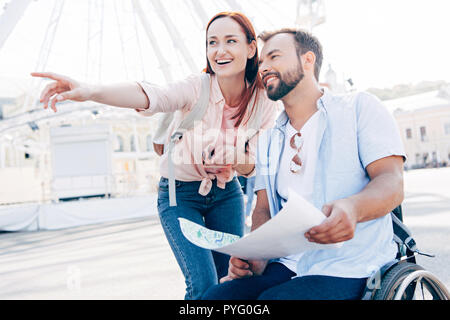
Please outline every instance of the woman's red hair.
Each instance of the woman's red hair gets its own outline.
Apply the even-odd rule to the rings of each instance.
[[[257,47],[254,57],[247,60],[245,72],[245,79],[249,84],[243,92],[239,103],[237,106],[237,111],[233,118],[233,119],[237,119],[234,127],[238,127],[244,119],[248,105],[253,95],[257,89],[262,89],[263,87],[261,78],[258,72],[258,65],[259,61],[258,51]],[[206,31],[207,33],[211,23],[218,19],[228,17],[236,21],[241,27],[247,39],[248,44],[256,40],[256,35],[253,27],[249,19],[241,13],[237,12],[220,12],[213,17],[207,24]],[[205,72],[213,75],[214,73],[207,58],[207,65]],[[251,115],[255,110],[256,100],[256,96],[250,114]],[[206,42],[206,48],[209,46]]]

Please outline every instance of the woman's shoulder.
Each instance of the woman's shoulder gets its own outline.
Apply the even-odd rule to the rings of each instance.
[[[179,80],[173,82],[168,85],[171,91],[174,96],[181,96],[186,97],[187,101],[188,100],[193,102],[198,100],[201,90],[202,84],[202,76],[205,74],[200,72],[196,73],[190,74]]]
[[[188,84],[192,84],[191,85],[200,87],[202,79],[202,77],[204,74],[203,72],[199,72],[197,73],[189,74],[189,75],[185,77],[182,81]]]
[[[210,96],[214,89],[214,82],[216,81],[216,77],[214,74],[210,74],[202,71],[197,73],[191,74],[184,79],[183,81],[187,84],[191,85],[193,88],[196,94],[196,96],[199,96],[201,92],[203,85],[201,84],[205,81],[205,77],[209,77],[208,78],[210,85]]]

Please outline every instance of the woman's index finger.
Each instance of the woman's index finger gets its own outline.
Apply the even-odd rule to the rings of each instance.
[[[37,77],[46,78],[54,80],[67,80],[64,76],[50,72],[33,72],[30,74],[34,77]]]

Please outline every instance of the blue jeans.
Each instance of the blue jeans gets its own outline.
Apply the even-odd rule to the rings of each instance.
[[[367,282],[367,278],[343,278],[327,276],[312,275],[295,278],[265,291],[257,298],[260,300],[357,300],[361,299]]]
[[[290,280],[296,274],[280,263],[275,262],[267,265],[267,266],[263,274],[259,276],[254,276],[245,278],[237,279],[210,287],[203,296],[201,300],[256,300],[261,293],[265,290]]]
[[[324,276],[307,276],[290,279],[296,274],[279,262],[268,263],[263,275],[233,280],[209,288],[202,298],[205,300],[309,300],[352,300],[361,299],[364,290],[366,285],[367,278],[358,279],[354,278],[343,278]]]
[[[228,274],[229,256],[224,254],[201,248],[188,241],[183,235],[177,218],[182,217],[211,229],[242,236],[244,232],[244,206],[242,190],[237,178],[227,183],[224,190],[218,187],[215,179],[209,195],[203,196],[198,193],[201,181],[188,182],[176,181],[176,196],[177,206],[169,207],[168,179],[162,177],[159,184],[158,201],[158,211],[163,229],[172,250],[185,278],[186,288],[185,300],[199,299],[208,288],[218,283],[218,279]]]

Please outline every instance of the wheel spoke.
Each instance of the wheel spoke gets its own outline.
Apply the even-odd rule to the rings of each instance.
[[[413,300],[417,299],[430,300],[450,300],[450,295],[444,284],[440,281],[430,272],[425,270],[420,266],[415,263],[407,262],[400,262],[395,265],[385,274],[383,276],[380,287],[374,295],[373,299],[380,300]]]

